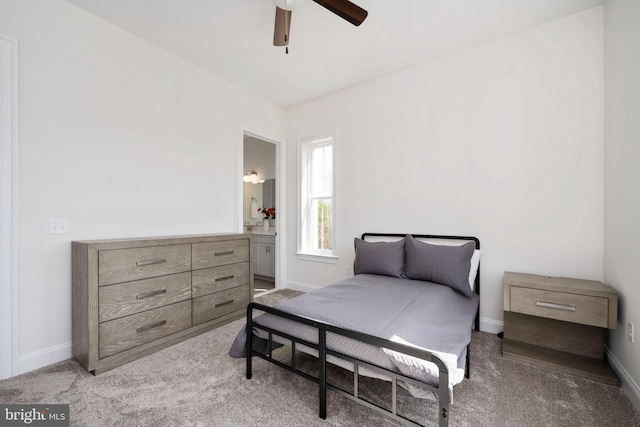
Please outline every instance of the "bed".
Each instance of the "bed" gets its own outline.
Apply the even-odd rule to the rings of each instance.
[[[252,377],[252,357],[257,356],[317,383],[319,392],[319,417],[326,419],[326,389],[334,391],[406,424],[422,425],[397,413],[397,386],[403,387],[416,397],[437,400],[439,426],[448,426],[449,408],[453,400],[453,387],[469,375],[469,349],[472,328],[479,329],[480,241],[474,237],[404,234],[366,233],[354,240],[355,247],[354,276],[323,288],[283,302],[273,307],[252,303],[247,307],[247,324],[235,339],[230,351],[231,357],[246,357],[246,378]],[[392,383],[392,400],[390,409],[383,408],[359,397],[359,376],[383,379]],[[349,392],[328,382],[326,377],[327,363],[353,371],[353,391]],[[317,377],[296,368],[296,351],[318,357]],[[273,357],[274,350],[283,346],[291,347],[291,361],[287,364]]]

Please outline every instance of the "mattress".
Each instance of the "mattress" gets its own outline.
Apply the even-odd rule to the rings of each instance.
[[[423,281],[368,274],[360,274],[337,283],[283,302],[274,307],[286,312],[314,319],[321,322],[371,335],[433,352],[444,360],[449,370],[449,383],[451,401],[453,386],[463,380],[467,346],[471,339],[471,331],[480,298],[475,294],[468,297],[446,286]],[[390,350],[380,348],[329,332],[327,336],[327,348],[417,380],[432,386],[438,386],[438,370],[435,364]],[[254,322],[314,343],[318,343],[318,334],[315,328],[266,313],[255,318]],[[232,357],[244,357],[246,333],[243,329],[236,338],[229,353]],[[417,397],[433,399],[433,394],[427,390],[407,384],[400,384]],[[327,357],[328,362],[353,370],[350,363],[334,357]],[[374,371],[360,369],[361,374],[384,379],[388,378]],[[267,333],[254,327],[254,335],[259,338],[267,338]],[[317,355],[317,351],[297,344],[296,349]],[[287,339],[273,337],[280,342],[288,345]]]

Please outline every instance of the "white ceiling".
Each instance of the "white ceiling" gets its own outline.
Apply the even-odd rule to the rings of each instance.
[[[72,3],[280,106],[290,107],[405,69],[538,25],[603,4],[604,0],[360,0],[353,1],[370,13],[361,27],[355,27],[312,1],[292,13],[290,54],[272,45],[275,7],[271,0],[66,0]]]

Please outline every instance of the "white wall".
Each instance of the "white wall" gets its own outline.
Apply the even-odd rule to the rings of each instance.
[[[469,235],[479,236],[483,248],[481,314],[484,329],[499,330],[503,319],[502,282],[504,270],[602,280],[603,222],[603,8],[599,7],[509,37],[294,108],[289,111],[288,169],[292,175],[297,168],[296,141],[336,130],[338,171],[338,265],[330,265],[300,260],[289,250],[289,285],[300,288],[319,287],[343,278],[353,261],[353,238],[364,232],[402,232]],[[296,248],[294,221],[287,222],[290,248]],[[290,179],[287,191],[290,200],[296,200],[297,183]],[[288,205],[289,218],[296,218],[296,205]]]
[[[272,179],[277,178],[276,171],[276,145],[264,140],[249,136],[244,136],[244,164],[245,172],[248,170],[255,170],[258,174],[259,179]]]
[[[618,329],[609,333],[609,347],[623,381],[623,386],[640,411],[640,331],[640,273],[640,192],[637,187],[640,180],[640,83],[638,79],[640,73],[640,25],[640,3],[636,0],[608,0],[605,4],[604,24],[605,32],[605,209],[604,236],[604,279],[619,292],[619,316]],[[627,321],[633,322],[636,328],[634,345],[626,339]]]
[[[242,161],[239,157],[243,126],[264,130],[266,134],[284,135],[286,115],[284,110],[226,82],[62,0],[0,0],[0,33],[17,39],[19,44],[20,105],[19,218],[19,347],[21,372],[70,356],[71,326],[71,240],[237,231],[240,226],[239,198]],[[66,235],[48,235],[49,218],[68,218],[71,232]]]

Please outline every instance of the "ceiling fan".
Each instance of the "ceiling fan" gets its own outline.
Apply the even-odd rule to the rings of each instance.
[[[276,5],[276,9],[273,46],[285,46],[288,54],[288,49],[292,10],[305,3],[305,0],[273,0]],[[366,18],[368,14],[366,10],[347,0],[312,0],[316,3],[325,8],[354,25],[359,26]]]

